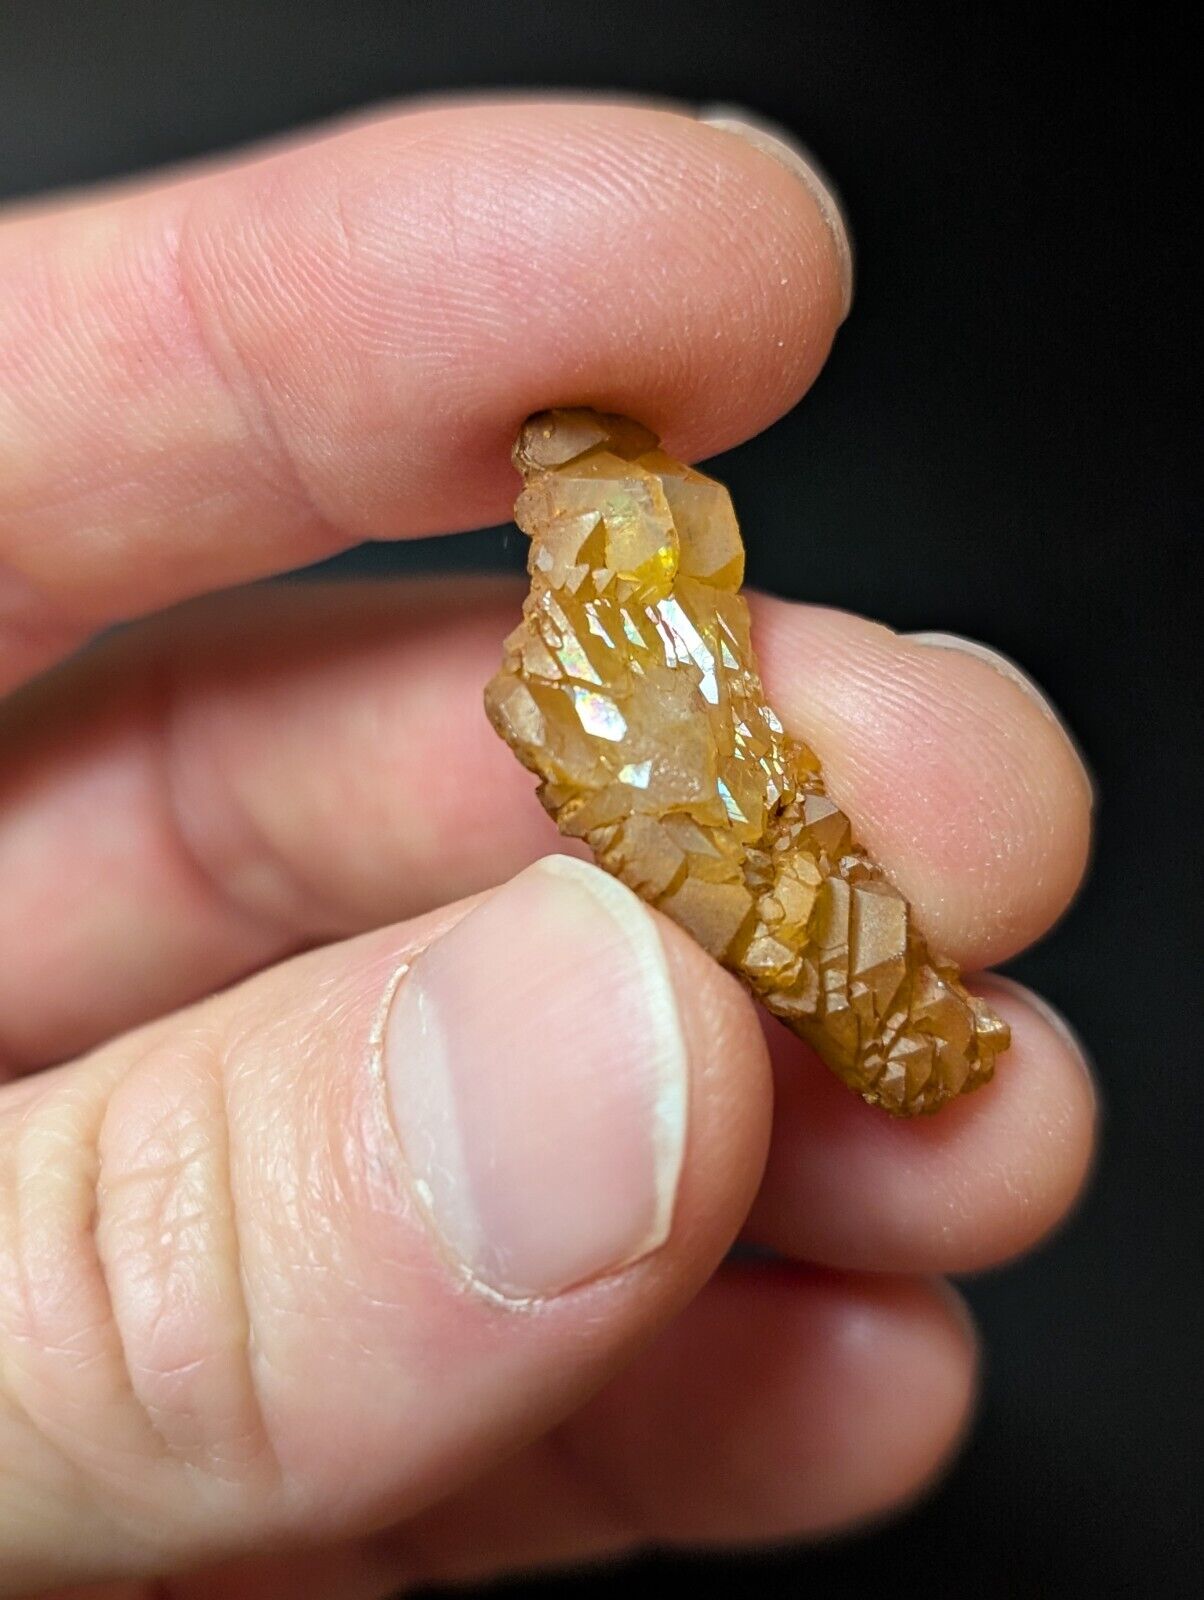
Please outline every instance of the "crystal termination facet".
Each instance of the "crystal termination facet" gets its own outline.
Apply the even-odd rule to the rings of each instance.
[[[817,755],[786,732],[765,699],[751,645],[748,609],[739,593],[745,555],[728,493],[720,484],[664,455],[652,433],[631,421],[586,410],[540,412],[523,426],[513,457],[525,480],[515,517],[530,539],[530,595],[485,698],[490,721],[525,766],[540,777],[539,797],[564,834],[585,839],[600,864],[688,931],[867,1100],[898,1116],[927,1112],[986,1081],[1010,1037],[1005,1024],[963,988],[955,965],[928,950],[905,900],[855,842],[848,819],[827,796]]]

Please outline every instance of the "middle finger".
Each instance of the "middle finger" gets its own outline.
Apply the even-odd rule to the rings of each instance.
[[[0,1050],[16,1068],[44,1064],[195,998],[295,948],[407,917],[490,886],[558,843],[525,775],[486,725],[480,695],[519,607],[519,586],[506,579],[300,586],[204,601],[122,635],[22,691],[0,708],[0,1018]],[[756,622],[768,691],[790,728],[818,748],[834,795],[887,872],[909,895],[932,942],[971,969],[1012,953],[1045,930],[1064,908],[1080,876],[1088,837],[1088,788],[1071,743],[1055,719],[1015,683],[975,657],[916,644],[851,615],[759,599]]]

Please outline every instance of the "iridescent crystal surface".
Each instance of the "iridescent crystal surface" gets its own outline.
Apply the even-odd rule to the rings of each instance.
[[[485,701],[491,723],[540,782],[539,797],[564,834],[585,839],[599,863],[694,936],[868,1101],[900,1116],[928,1111],[986,1081],[1009,1037],[1005,1024],[962,986],[955,965],[928,950],[904,898],[857,844],[848,819],[827,795],[817,755],[785,731],[765,698],[751,644],[748,609],[740,593],[745,555],[730,499],[722,485],[664,455],[650,432],[623,418],[578,410],[544,412],[527,421],[514,450],[524,481],[515,516],[530,539],[530,594]]]

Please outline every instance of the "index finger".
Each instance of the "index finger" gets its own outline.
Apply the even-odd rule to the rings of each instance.
[[[514,490],[508,448],[523,416],[548,404],[589,403],[642,418],[687,459],[713,453],[759,430],[794,403],[818,372],[846,307],[847,257],[830,202],[764,147],[675,111],[583,101],[448,105],[379,119],[242,165],[48,214],[25,215],[0,229],[0,691],[105,625],[187,596],[315,560],[351,543],[481,525],[507,517]]]

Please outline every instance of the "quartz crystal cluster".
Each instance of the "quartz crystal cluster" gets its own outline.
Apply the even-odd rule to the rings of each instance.
[[[490,720],[524,765],[540,777],[539,797],[565,834],[584,839],[600,864],[695,937],[868,1101],[900,1116],[928,1111],[987,1080],[1009,1036],[1005,1024],[961,985],[955,965],[928,950],[906,901],[856,843],[848,819],[826,794],[819,761],[808,747],[786,733],[765,698],[751,645],[748,609],[740,593],[744,551],[729,496],[723,486],[663,454],[654,435],[631,421],[582,409],[539,413],[525,424],[514,451],[525,482],[516,507],[517,522],[530,537],[530,595],[485,699]]]

